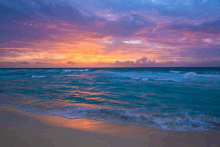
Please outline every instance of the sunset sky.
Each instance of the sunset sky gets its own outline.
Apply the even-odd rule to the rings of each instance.
[[[144,66],[148,67],[157,66],[220,66],[220,0],[0,0],[0,68],[11,67],[9,68],[19,67],[31,68],[80,67],[140,67]]]

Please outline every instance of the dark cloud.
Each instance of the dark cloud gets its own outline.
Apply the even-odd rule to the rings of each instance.
[[[36,64],[43,65],[41,64],[45,64],[47,63],[39,62],[33,62]]]
[[[58,35],[62,32],[54,28],[48,29],[38,25],[41,23],[46,24],[50,23],[54,21],[58,22],[60,20],[65,22],[70,23],[81,25],[86,25],[85,21],[79,12],[73,7],[68,6],[68,2],[63,2],[55,1],[51,3],[46,4],[43,0],[37,0],[28,2],[22,0],[18,0],[14,1],[1,1],[0,6],[1,24],[0,22],[1,27],[0,32],[0,38],[5,38],[0,40],[0,42],[6,42],[12,40],[10,39],[15,39],[19,38],[31,40],[35,39],[35,40],[48,38],[52,34]],[[53,25],[59,25],[58,23]],[[26,25],[23,24],[26,23]]]
[[[202,26],[213,27],[220,27],[220,18],[217,20],[215,20],[211,22],[207,22],[202,24]]]
[[[10,62],[0,61],[0,68],[25,68],[30,67],[31,64],[28,62]]]
[[[12,20],[21,20],[23,21],[31,19],[28,15],[25,14],[21,11],[15,10],[11,8],[9,8],[5,6],[0,3],[0,8],[1,12],[0,10],[1,20],[2,18],[1,23],[7,23],[11,21]]]
[[[188,9],[179,8],[173,9],[168,9],[165,7],[164,7],[160,9],[159,12],[161,15],[166,16],[174,16],[172,17],[181,16],[181,17],[185,16],[192,17],[190,18],[201,16],[201,14],[203,14],[202,12],[198,12],[198,10],[194,10],[190,9],[186,10]]]
[[[11,11],[9,9],[14,13],[15,11],[19,13],[17,14],[21,13],[31,17],[32,18],[39,18],[47,20],[54,19],[65,20],[69,22],[81,23],[85,22],[84,21],[81,15],[74,7],[70,7],[67,1],[66,2],[58,1],[54,1],[46,2],[43,0],[25,1],[21,0],[18,0],[14,1],[1,1],[2,4],[3,2],[4,8],[3,10],[7,9],[6,13],[7,12]]]
[[[188,49],[182,49],[182,50],[178,52],[178,55],[182,57],[189,57],[202,59],[205,58],[219,58],[220,56],[220,45],[212,45],[208,47],[196,47]]]
[[[83,17],[81,15],[74,7],[70,7],[67,2],[65,3],[64,3],[57,1],[52,3],[46,4],[42,1],[39,0],[35,2],[37,3],[35,4],[39,5],[37,9],[35,11],[40,15],[42,14],[51,18],[48,19],[54,19],[52,18],[63,20],[65,21],[79,23],[79,24],[84,23]]]
[[[151,67],[156,65],[155,60],[154,61],[148,60],[147,61],[147,57],[143,57],[143,58],[137,60],[136,62],[132,61],[126,61],[122,62],[118,61],[115,62],[115,66],[124,67],[146,67],[150,66]]]
[[[220,44],[219,47],[211,48],[203,48],[199,50],[196,51],[196,56],[202,57],[215,58],[219,58],[220,56]]]
[[[147,62],[147,57],[143,57],[143,58],[137,60],[136,63],[141,64],[146,64]]]
[[[182,24],[176,25],[171,25],[168,27],[169,29],[180,30],[185,30],[195,32],[203,32],[213,34],[219,34],[220,32],[220,18],[217,18],[219,19],[209,22],[203,23],[199,25]]]
[[[200,67],[220,67],[220,60],[216,60],[212,61],[204,62],[199,63],[189,64],[189,66]]]
[[[16,62],[14,63],[21,64],[31,64],[28,62]]]
[[[157,2],[153,2],[150,0],[143,0],[139,1],[135,0],[129,0],[123,1],[121,0],[117,1],[119,0],[112,2],[112,1],[107,3],[105,7],[106,7],[110,9],[114,9],[115,11],[123,13],[124,12],[128,12],[132,9],[133,10],[143,10],[147,11],[156,10],[163,16],[176,17],[185,17],[189,18],[202,17],[210,16],[211,15],[215,17],[219,15],[213,10],[219,11],[219,7],[220,3],[219,0],[214,0],[210,1],[206,0],[189,0],[185,1],[181,0],[165,0],[161,1],[154,0]]]
[[[112,65],[115,67],[220,67],[220,60],[215,60],[200,62],[185,62],[187,61],[177,62],[171,61],[160,63],[155,62],[155,60],[153,61],[147,60],[147,57],[143,57],[143,58],[137,60],[136,62],[132,61],[128,61],[120,62],[122,61],[117,61]],[[103,63],[102,66],[104,66]]]
[[[21,52],[18,50],[12,50],[0,49],[0,57],[17,57],[21,55],[19,53]]]
[[[106,25],[105,25],[103,30],[101,30],[102,33],[106,33],[113,36],[126,36],[131,35],[135,33],[141,29],[141,28],[146,27],[153,25],[155,25],[154,23],[148,20],[148,21],[144,18],[137,14],[133,14],[133,15],[120,18],[119,20],[115,22],[111,21],[106,21]]]
[[[77,64],[77,63],[70,61],[68,61],[67,64],[71,64],[72,65]]]

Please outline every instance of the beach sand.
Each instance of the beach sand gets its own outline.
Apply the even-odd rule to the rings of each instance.
[[[89,119],[70,119],[62,117],[57,116],[45,115],[29,114],[18,109],[14,107],[6,106],[0,106],[0,139],[1,147],[143,147],[212,147],[220,147],[220,132],[215,131],[193,132],[187,132],[165,131],[160,130],[144,126],[122,124],[118,123],[111,123],[102,121],[98,121]]]

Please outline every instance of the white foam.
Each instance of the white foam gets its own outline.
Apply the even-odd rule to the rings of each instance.
[[[75,71],[89,71],[89,69],[84,69],[82,70],[72,70]]]
[[[50,103],[52,102],[40,103],[42,101],[37,101],[36,106],[34,106],[35,102],[33,103],[28,102],[24,102],[29,105],[32,104],[34,109],[30,109],[26,107],[23,108],[24,111],[32,113],[41,114],[45,114],[63,116],[69,118],[88,118],[92,119],[105,121],[110,122],[122,123],[138,125],[143,125],[156,128],[163,130],[178,131],[192,131],[199,132],[210,129],[214,128],[215,126],[208,122],[219,123],[220,121],[218,118],[206,116],[201,114],[196,116],[189,115],[188,112],[181,112],[178,116],[172,113],[149,113],[141,112],[138,110],[147,110],[143,108],[130,110],[121,108],[121,107],[117,108],[109,106],[100,106],[95,104],[85,105],[81,104],[75,105],[70,106],[70,107],[65,107],[65,101],[63,106],[56,103]],[[49,107],[52,111],[44,111],[44,109],[39,109],[39,104],[47,109]],[[69,110],[66,112],[66,108]],[[184,113],[186,115],[180,115]],[[50,104],[50,107],[47,106]]]
[[[67,69],[62,71],[66,72],[71,72],[73,70],[71,70],[70,70]]]
[[[173,78],[160,78],[158,79],[153,79],[156,81],[169,81],[180,82],[182,82]]]
[[[84,70],[76,69],[77,70],[70,69],[66,69],[62,71],[69,73],[67,72],[78,71],[84,72],[85,71],[89,71],[89,69],[82,69]]]
[[[211,75],[210,75],[201,74],[196,76],[205,77],[211,78],[220,77],[220,75]]]
[[[144,78],[143,80],[148,81],[148,78]]]
[[[177,74],[181,72],[182,71],[171,71],[169,72],[176,73]]]
[[[185,78],[191,78],[196,76],[199,77],[213,78],[220,78],[220,75],[206,74],[197,74],[194,72],[189,72],[185,74],[184,77]]]
[[[40,76],[32,75],[31,79],[32,78],[42,78],[47,76]]]
[[[191,78],[196,76],[198,75],[194,72],[189,72],[185,74],[184,77],[185,78]]]

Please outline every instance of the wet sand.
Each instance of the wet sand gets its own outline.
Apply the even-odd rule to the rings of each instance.
[[[1,146],[6,147],[30,147],[88,147],[143,147],[211,147],[220,147],[220,132],[215,131],[193,132],[184,132],[164,131],[144,126],[122,124],[118,123],[111,123],[102,121],[98,121],[89,119],[70,119],[62,117],[57,116],[45,115],[29,114],[13,107],[7,106],[0,106],[0,138]]]

